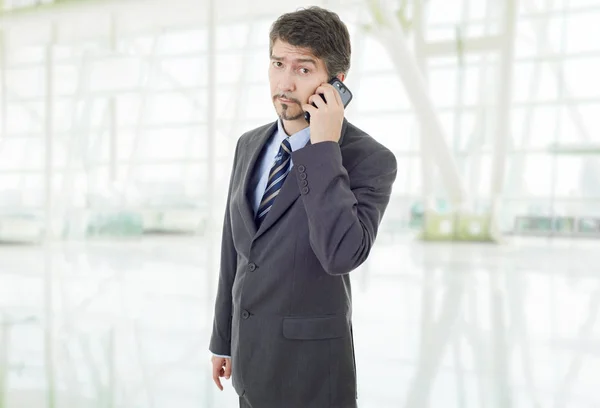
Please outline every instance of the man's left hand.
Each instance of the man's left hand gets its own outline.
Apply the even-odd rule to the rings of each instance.
[[[344,116],[344,107],[340,96],[332,85],[328,83],[324,83],[316,89],[315,94],[310,97],[307,104],[302,105],[303,110],[310,113],[310,138],[312,144],[329,141],[338,142],[341,136],[341,132]],[[324,101],[319,94],[323,94],[327,102]],[[316,109],[311,103],[315,103]]]

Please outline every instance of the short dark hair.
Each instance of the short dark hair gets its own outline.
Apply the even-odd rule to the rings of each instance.
[[[347,74],[350,67],[351,46],[349,33],[347,28],[336,13],[319,7],[314,6],[307,9],[300,9],[294,12],[283,14],[271,25],[269,51],[271,55],[273,46],[277,39],[288,43],[293,46],[310,49],[313,54],[324,61],[329,77],[342,73]]]

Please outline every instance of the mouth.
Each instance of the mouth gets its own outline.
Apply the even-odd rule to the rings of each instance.
[[[280,102],[288,104],[296,103],[297,102],[288,99],[282,98],[278,98]]]

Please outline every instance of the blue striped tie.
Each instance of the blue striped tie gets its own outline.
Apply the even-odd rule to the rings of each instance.
[[[292,151],[291,146],[288,140],[284,139],[281,145],[274,164],[269,174],[267,186],[257,212],[256,219],[257,225],[260,226],[273,204],[283,185],[290,168],[291,156]]]

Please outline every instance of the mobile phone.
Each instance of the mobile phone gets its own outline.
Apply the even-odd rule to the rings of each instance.
[[[332,85],[337,91],[341,97],[343,103],[345,109],[352,99],[353,96],[350,90],[336,77],[333,77],[328,83]],[[305,112],[305,118],[308,123],[310,123],[310,116],[309,112]],[[320,94],[324,101],[326,101],[324,95]],[[316,107],[314,103],[311,104]]]

